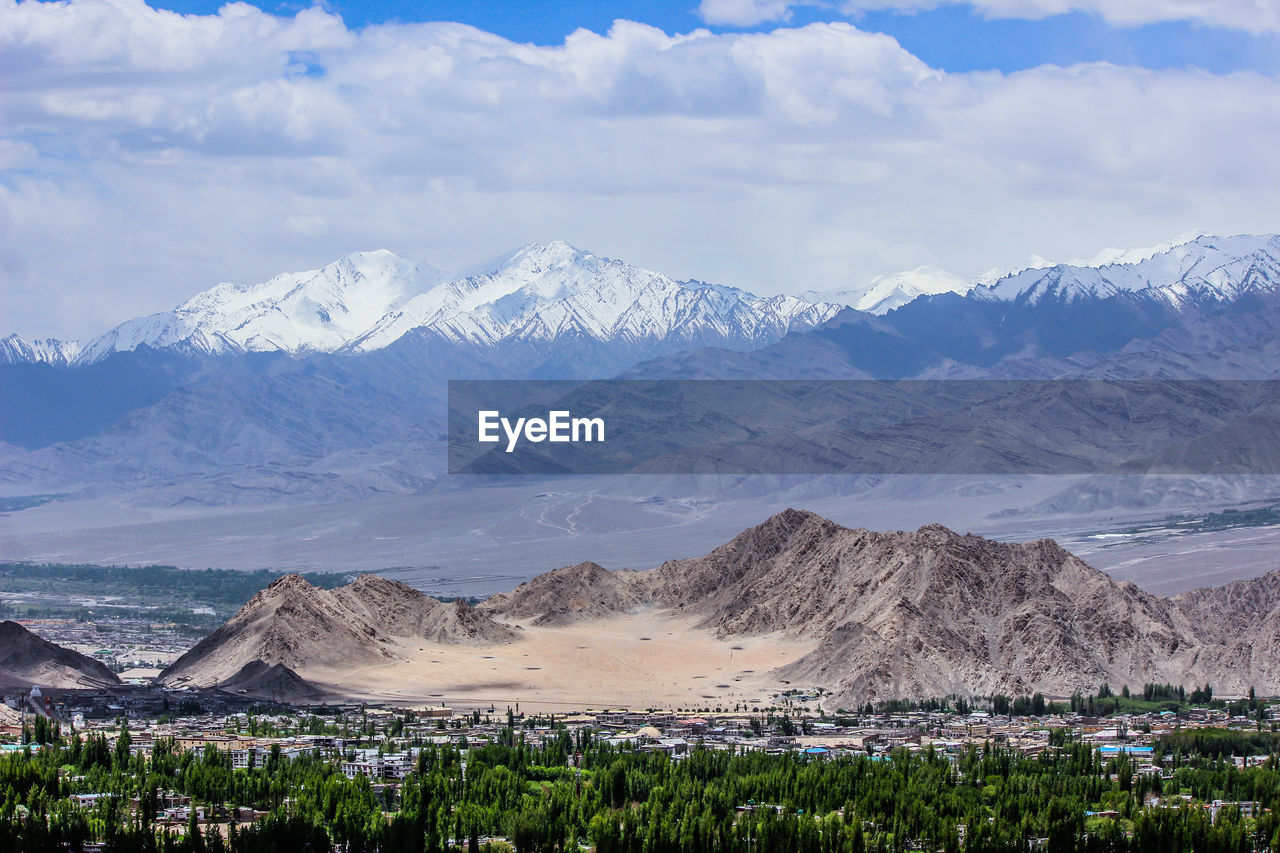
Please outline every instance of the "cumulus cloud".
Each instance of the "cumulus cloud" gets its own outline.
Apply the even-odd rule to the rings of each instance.
[[[1276,231],[1280,82],[1265,76],[1093,65],[951,75],[931,68],[890,39],[841,22],[759,33],[673,35],[622,20],[603,35],[580,30],[557,46],[522,45],[458,24],[387,24],[354,31],[319,7],[282,19],[236,3],[211,16],[178,16],[132,0],[0,3],[0,245],[12,262],[0,270],[0,333],[85,335],[132,316],[169,307],[217,280],[258,281],[280,271],[315,267],[347,252],[385,247],[444,268],[463,266],[526,242],[556,238],[656,269],[770,292],[826,289],[929,263],[966,275],[1016,263],[1033,251],[1049,257],[1089,256],[1102,246],[1153,244],[1198,226],[1213,231]]]
[[[791,9],[796,3],[789,0],[701,0],[697,13],[709,24],[739,27],[751,27],[762,23],[788,20],[791,15]]]

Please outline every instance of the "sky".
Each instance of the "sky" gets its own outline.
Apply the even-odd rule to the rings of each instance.
[[[662,272],[773,293],[857,286],[879,275],[929,265],[967,278],[1021,265],[1032,255],[1059,260],[1163,242],[1183,233],[1272,233],[1280,224],[1280,4],[1267,0],[723,0],[358,2],[229,4],[176,0],[149,6],[140,0],[0,1],[0,336],[86,338],[134,316],[165,310],[219,281],[254,283],[280,272],[315,268],[349,252],[381,248],[446,269],[461,268],[529,242],[555,239]]]

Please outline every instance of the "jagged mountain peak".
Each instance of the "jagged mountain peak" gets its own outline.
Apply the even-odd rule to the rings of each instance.
[[[338,349],[387,314],[439,283],[443,273],[427,265],[410,262],[386,250],[348,254],[318,269],[281,274],[254,285],[223,283],[197,294],[173,310],[131,320],[92,340],[76,358],[83,364],[98,360],[115,351],[136,349],[144,345],[155,348],[174,347],[210,354],[229,352],[330,352]]]
[[[1280,235],[1240,235],[1223,237],[1202,234],[1184,237],[1147,250],[1106,250],[1091,262],[1075,262],[1016,272],[972,291],[979,298],[1036,303],[1048,300],[1068,301],[1095,298],[1106,298],[1128,293],[1150,298],[1181,308],[1208,302],[1231,302],[1253,291],[1274,291],[1280,287]]]
[[[518,269],[537,271],[600,259],[593,253],[579,249],[562,240],[553,240],[548,242],[533,242],[511,250],[455,273],[451,278],[456,279],[476,278],[499,273],[505,270]]]
[[[382,349],[412,332],[449,343],[488,347],[531,343],[540,346],[567,341],[592,340],[639,350],[636,357],[654,355],[653,348],[713,345],[747,350],[773,342],[791,330],[819,325],[838,311],[838,307],[790,297],[760,298],[737,289],[696,282],[677,282],[669,276],[555,241],[529,244],[451,276],[383,250],[352,253],[318,269],[282,274],[256,284],[221,283],[188,299],[173,310],[126,321],[67,357],[79,364],[93,363],[116,351],[173,348],[196,355],[235,352],[335,353],[356,354]],[[16,342],[0,347],[0,358],[21,361],[40,360],[32,346]]]
[[[454,342],[485,346],[518,343],[544,344],[556,340],[591,340],[634,347],[711,344],[748,349],[777,339],[792,329],[814,327],[834,315],[839,307],[828,304],[817,305],[792,297],[763,299],[740,290],[697,282],[679,282],[666,275],[574,247],[562,241],[531,244],[481,264],[409,302],[402,310],[393,312],[350,345],[352,352],[382,349],[412,331],[426,332]]]
[[[761,523],[742,532],[722,548],[729,548],[747,546],[757,549],[762,546],[771,550],[782,546],[793,537],[802,532],[811,532],[818,535],[830,535],[846,529],[834,522],[812,511],[788,508],[777,513]]]
[[[364,573],[357,576],[348,587],[352,590],[361,594],[372,592],[384,593],[391,592],[417,596],[423,594],[409,585],[371,573]]]
[[[289,573],[274,580],[262,591],[263,593],[282,594],[294,592],[310,592],[318,589],[298,573]]]
[[[64,341],[52,338],[27,340],[16,334],[0,339],[0,364],[44,363],[57,367],[68,366],[78,355],[82,345],[77,341]]]
[[[924,296],[973,293],[976,298],[1007,300],[1076,299],[1113,296],[1123,292],[1142,292],[1179,305],[1195,299],[1230,300],[1259,285],[1257,263],[1274,270],[1280,247],[1280,238],[1273,235],[1215,236],[1196,230],[1154,246],[1132,249],[1106,248],[1091,256],[1058,263],[1033,255],[1026,262],[1010,270],[994,269],[974,279],[966,279],[929,264],[898,273],[878,276],[863,286],[804,292],[807,299],[834,302],[880,316]],[[1267,276],[1262,286],[1271,290],[1279,284],[1274,276]]]

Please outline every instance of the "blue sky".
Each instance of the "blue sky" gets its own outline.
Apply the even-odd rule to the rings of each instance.
[[[737,286],[761,294],[866,286],[884,274],[967,280],[1041,259],[1063,261],[1160,244],[1192,231],[1220,234],[1280,233],[1280,3],[1236,0],[719,0],[518,3],[502,0],[421,3],[328,1],[327,5],[220,5],[206,0],[169,0],[170,12],[137,0],[0,0],[0,313],[0,335],[87,337],[131,318],[167,310],[220,281],[249,283],[320,266],[348,253],[381,248],[450,271],[526,244],[555,240],[671,275]]]
[[[1194,67],[1217,73],[1252,70],[1270,74],[1280,73],[1280,36],[1187,20],[1174,20],[1122,26],[1111,24],[1094,12],[1074,11],[1039,19],[986,17],[964,2],[920,11],[903,12],[890,9],[845,16],[831,3],[794,6],[782,24],[798,26],[817,21],[847,20],[864,30],[891,35],[906,49],[935,68],[960,72],[978,70],[1018,71],[1046,64],[1065,65],[1101,61],[1156,69]],[[536,3],[513,0],[437,0],[428,3],[393,0],[329,0],[322,5],[340,16],[353,28],[388,22],[457,21],[521,42],[555,46],[579,26],[603,34],[617,18],[647,23],[673,35],[709,25],[693,0],[632,0],[623,3],[600,0],[544,0]],[[211,14],[223,4],[214,0],[171,0],[151,5],[185,13]],[[291,15],[311,4],[267,2],[253,4],[271,14]],[[715,31],[761,31],[775,29],[781,22],[767,21],[748,27],[710,26]]]

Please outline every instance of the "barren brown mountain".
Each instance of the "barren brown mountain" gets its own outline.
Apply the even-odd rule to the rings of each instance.
[[[163,671],[157,681],[169,685],[215,686],[232,678],[247,665],[257,661],[270,665],[281,664],[290,669],[315,668],[334,670],[402,661],[416,641],[477,645],[496,645],[519,637],[516,630],[492,621],[463,602],[443,603],[399,582],[364,574],[348,585],[331,591],[316,588],[296,574],[279,578],[245,604],[233,617]]]
[[[1280,691],[1280,573],[1169,599],[1112,580],[1049,540],[1009,545],[931,525],[909,533],[849,529],[809,512],[787,509],[700,558],[670,561],[650,571],[609,571],[590,561],[546,573],[473,609],[463,604],[443,605],[401,584],[369,576],[328,594],[293,576],[277,581],[161,676],[166,683],[218,683],[254,660],[334,673],[385,665],[389,679],[413,680],[434,667],[466,666],[468,652],[443,654],[441,646],[474,645],[487,673],[514,664],[529,688],[554,661],[529,659],[575,642],[574,665],[587,674],[592,668],[590,637],[644,620],[663,631],[665,654],[728,654],[744,645],[795,650],[768,665],[770,683],[824,688],[835,706],[893,697],[1045,692],[1054,695],[1156,681],[1190,685],[1208,682],[1221,692]],[[766,670],[743,669],[734,679],[755,684]],[[545,643],[522,643],[501,654],[493,649],[523,636]],[[644,658],[656,673],[684,670],[654,659]],[[705,667],[730,675],[718,658]],[[437,644],[434,653],[411,641]]]
[[[1204,640],[1203,647],[1197,650],[1196,669],[1205,675],[1194,683],[1208,682],[1216,688],[1239,692],[1251,687],[1271,693],[1274,685],[1280,684],[1280,569],[1258,578],[1234,582],[1220,587],[1198,589],[1184,593],[1173,599],[1198,628]]]
[[[120,685],[119,677],[99,661],[82,654],[47,641],[15,622],[6,621],[0,624],[0,682],[12,686],[29,687],[35,685],[60,688],[84,688]]]
[[[480,605],[479,609],[500,615],[509,620],[527,619],[532,625],[562,625],[629,611],[651,604],[651,597],[645,585],[646,574],[626,570],[610,571],[593,562],[584,562],[545,573],[516,587],[513,591],[492,596]]]
[[[930,525],[913,532],[878,532],[846,529],[812,513],[787,510],[703,557],[666,563],[654,571],[654,592],[659,603],[699,613],[704,624],[727,636],[780,631],[821,640],[817,649],[781,671],[789,680],[822,685],[851,697],[1087,690],[1104,682],[1133,683],[1174,677],[1189,665],[1188,621],[1168,601],[1147,594],[1131,584],[1117,584],[1049,540],[1008,545]]]
[[[327,691],[306,681],[290,668],[280,663],[269,665],[259,659],[249,662],[230,678],[220,683],[217,687],[228,692],[281,702],[303,703],[320,701],[327,695]]]
[[[912,532],[880,532],[845,528],[810,512],[787,509],[702,557],[667,562],[652,571],[619,573],[571,567],[546,574],[489,603],[496,614],[531,620],[563,620],[564,600],[589,602],[592,616],[616,601],[615,611],[634,610],[641,603],[694,617],[724,638],[776,633],[817,642],[816,649],[776,672],[783,680],[830,689],[846,700],[949,694],[1090,691],[1104,683],[1139,686],[1148,681],[1215,684],[1225,691],[1242,691],[1251,686],[1280,688],[1280,575],[1169,599],[1151,595],[1130,583],[1117,583],[1049,540],[1010,545],[929,525]],[[1243,638],[1227,626],[1248,626]],[[533,596],[533,590],[573,594]]]

